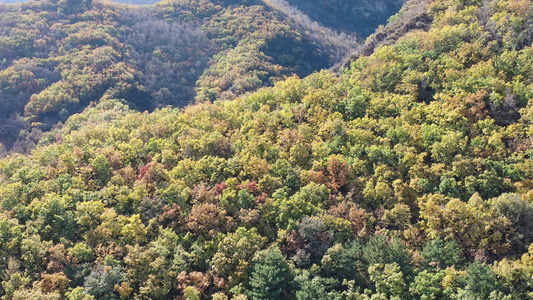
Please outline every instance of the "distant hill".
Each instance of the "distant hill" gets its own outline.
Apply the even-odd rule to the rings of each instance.
[[[122,3],[126,4],[141,5],[147,5],[154,4],[161,1],[162,0],[114,0],[114,2]]]
[[[406,0],[338,0],[334,1],[318,0],[261,0],[265,2],[273,2],[284,5],[289,5],[293,6],[301,11],[311,19],[325,26],[338,31],[356,33],[363,38],[371,34],[376,29],[378,25],[386,23],[387,19],[398,11]],[[148,5],[160,2],[160,0],[113,0],[113,2],[138,5]],[[0,3],[7,3],[24,2],[29,0],[0,0]]]
[[[405,1],[403,0],[337,0],[333,1],[329,0],[286,0],[292,5],[296,7],[313,19],[328,27],[334,28],[339,31],[356,32],[362,37],[366,37],[373,33],[378,26],[386,23],[389,17],[399,11]]]
[[[112,2],[114,2],[128,4],[140,5],[153,4],[154,4],[161,1],[159,0],[119,0],[115,1]],[[0,3],[12,3],[27,2],[32,0],[0,0]],[[36,0],[38,1],[40,0]]]
[[[124,98],[134,107],[141,110],[151,110],[168,105],[182,107],[195,101],[212,101],[218,98],[231,99],[246,92],[271,85],[276,81],[293,74],[305,76],[317,70],[330,67],[356,48],[356,34],[339,33],[314,21],[295,8],[259,1],[193,1],[181,0],[160,2],[153,6],[134,7],[111,2],[66,0],[58,1],[43,0],[0,6],[0,77],[0,141],[6,148],[24,151],[27,147],[23,145],[30,135],[19,136],[19,131],[48,130],[55,124],[82,110],[89,104],[102,98]]]

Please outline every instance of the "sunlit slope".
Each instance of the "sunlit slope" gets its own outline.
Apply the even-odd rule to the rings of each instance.
[[[0,161],[0,244],[3,294],[6,299],[40,298],[59,299],[174,299],[524,299],[532,292],[533,177],[531,156],[532,102],[530,3],[494,1],[479,3],[437,1],[427,4],[426,13],[432,22],[428,30],[410,31],[368,56],[359,56],[341,76],[324,71],[302,78],[292,77],[235,99],[201,103],[181,109],[165,108],[142,114],[129,108],[124,100],[108,98],[94,104],[45,135],[32,155],[15,155]]]

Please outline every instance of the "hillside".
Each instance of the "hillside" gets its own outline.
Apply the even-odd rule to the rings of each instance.
[[[357,32],[361,37],[366,37],[373,33],[378,26],[386,23],[389,17],[397,13],[400,9],[405,1],[401,0],[337,0],[333,1],[325,0],[288,0],[289,4],[296,7],[313,19],[328,27],[335,28],[340,31]]]
[[[184,108],[157,107],[151,112],[139,112],[123,93],[108,93],[42,136],[31,155],[14,154],[0,161],[0,266],[2,299],[293,299],[378,300],[387,299],[530,299],[533,294],[533,168],[531,136],[533,132],[533,12],[530,1],[514,0],[461,1],[457,0],[435,0],[426,2],[412,1],[369,39],[340,74],[324,71],[282,79],[253,92],[228,95],[227,90],[217,91]],[[220,45],[243,42],[251,31],[231,19],[233,10],[254,10],[254,20],[267,21],[256,17],[261,7],[244,5],[227,10],[194,12],[209,19],[201,26],[207,40]],[[219,69],[234,67],[233,55],[222,56],[219,51]],[[168,2],[160,5],[164,18],[173,17],[177,9]],[[198,79],[218,76],[211,65]],[[224,28],[232,28],[231,35],[218,32]],[[124,68],[134,70],[134,64],[123,62]],[[208,90],[209,78],[199,90]],[[235,26],[218,26],[222,20]],[[79,52],[95,49],[82,46]],[[144,41],[137,34],[132,41]]]
[[[262,2],[273,2],[281,6],[291,6],[303,12],[303,15],[310,17],[310,19],[321,24],[326,27],[342,32],[356,33],[360,36],[364,38],[371,34],[380,25],[384,24],[390,16],[399,11],[404,1],[400,0],[359,0],[355,1],[341,0],[334,1],[316,0],[265,0]],[[160,0],[116,0],[112,2],[139,5],[148,5],[160,2]],[[24,2],[29,0],[0,0],[0,3],[7,3]]]
[[[306,27],[273,6],[269,6],[260,1],[188,1],[184,0],[163,2],[153,6],[130,6],[105,2],[50,1],[44,0],[0,6],[0,141],[5,147],[20,152],[30,147],[40,135],[40,131],[47,131],[59,122],[63,122],[74,113],[80,112],[91,103],[107,98],[123,98],[135,109],[150,110],[168,105],[182,107],[195,101],[211,101],[217,98],[230,99],[294,74],[305,76],[317,70],[331,66],[355,47],[354,39],[345,34],[341,35],[316,23]]]

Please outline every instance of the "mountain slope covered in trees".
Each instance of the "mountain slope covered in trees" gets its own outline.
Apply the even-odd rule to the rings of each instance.
[[[331,1],[319,0],[308,0],[304,1],[300,0],[265,0],[262,2],[272,2],[280,6],[291,6],[303,12],[302,17],[308,16],[313,20],[322,24],[327,27],[335,29],[339,31],[356,33],[360,36],[365,37],[371,34],[377,26],[385,23],[389,17],[399,11],[404,1],[402,0],[343,0]],[[137,5],[145,5],[154,4],[160,2],[159,0],[114,0],[114,2]],[[7,3],[24,2],[29,0],[0,0],[0,3]]]
[[[188,1],[184,0],[161,2],[154,6],[129,6],[107,2],[42,0],[0,7],[0,141],[6,148],[21,151],[39,137],[39,130],[48,130],[59,121],[63,122],[71,115],[104,98],[122,98],[139,110],[150,110],[168,105],[182,107],[194,101],[211,101],[217,98],[230,99],[294,74],[304,76],[322,68],[326,68],[337,62],[355,46],[355,40],[328,29],[327,39],[321,31],[326,29],[317,23],[305,27],[273,6],[266,5],[261,1]]]
[[[356,1],[348,0],[337,0],[333,1],[325,0],[286,0],[289,4],[296,7],[313,19],[328,27],[335,28],[342,31],[356,32],[363,37],[366,37],[374,32],[377,27],[385,23],[389,17],[399,11],[405,1],[403,0],[360,0]],[[286,2],[283,0],[276,0],[276,2]]]
[[[370,39],[372,54],[359,53],[342,75],[324,71],[301,78],[294,76],[236,98],[218,94],[215,101],[202,101],[182,109],[167,107],[144,113],[133,110],[119,94],[109,94],[44,135],[32,155],[14,154],[0,161],[0,252],[1,294],[3,299],[367,299],[530,299],[533,294],[533,169],[531,136],[533,132],[533,12],[530,1],[516,0],[463,1],[459,0],[432,0],[402,11]],[[230,36],[247,31],[235,25],[235,32],[214,42],[219,44],[236,42]],[[231,19],[225,12],[209,20]],[[408,20],[422,22],[412,27]]]

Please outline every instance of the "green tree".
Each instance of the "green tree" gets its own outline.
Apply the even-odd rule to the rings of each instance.
[[[89,276],[86,277],[84,285],[85,291],[89,294],[93,296],[97,299],[110,300],[119,299],[119,295],[115,290],[115,285],[119,284],[125,280],[125,275],[122,269],[119,265],[111,266],[104,265],[100,265],[95,267]]]
[[[364,247],[363,252],[363,258],[367,265],[382,264],[390,264],[394,263],[399,266],[402,272],[403,276],[407,276],[411,274],[410,257],[409,253],[405,247],[400,241],[396,239],[389,243],[384,235],[376,235],[371,237]]]
[[[409,288],[411,294],[418,297],[422,300],[433,300],[442,299],[443,295],[443,288],[441,283],[445,275],[444,271],[441,270],[436,272],[432,272],[428,270],[424,270],[417,274],[414,279]]]
[[[65,14],[72,14],[81,13],[90,8],[91,4],[92,4],[92,0],[60,0],[58,3],[61,12]]]
[[[501,285],[493,271],[488,265],[477,262],[475,262],[468,267],[466,271],[467,271],[465,283],[466,285],[465,289],[468,294],[478,297],[481,299],[488,299],[492,292],[501,290]]]
[[[499,214],[510,220],[515,231],[512,237],[512,251],[518,253],[525,252],[527,248],[533,241],[533,207],[530,202],[523,200],[518,194],[503,194],[494,200],[494,204]]]
[[[433,267],[439,269],[445,269],[445,268],[458,265],[462,261],[461,252],[462,252],[459,246],[455,241],[451,240],[446,242],[439,238],[425,244],[423,249],[420,255],[421,259],[421,263],[426,267]]]
[[[290,268],[284,256],[278,248],[272,248],[256,254],[255,263],[252,269],[249,284],[251,288],[247,293],[248,297],[253,300],[266,299],[270,299],[274,300],[279,299],[293,299],[294,284],[293,281],[294,277]]]
[[[355,240],[346,245],[337,244],[329,248],[326,252],[321,261],[321,270],[325,277],[339,278],[339,282],[346,280],[356,280],[357,284],[364,281],[362,274],[360,273],[363,268],[362,253],[363,255],[363,246],[359,241]]]
[[[313,299],[321,300],[332,299],[328,293],[326,285],[328,284],[328,280],[317,276],[310,278],[310,275],[308,271],[304,271],[303,274],[296,277],[296,280],[299,284],[299,288],[296,292],[296,299],[301,300],[315,300]]]

